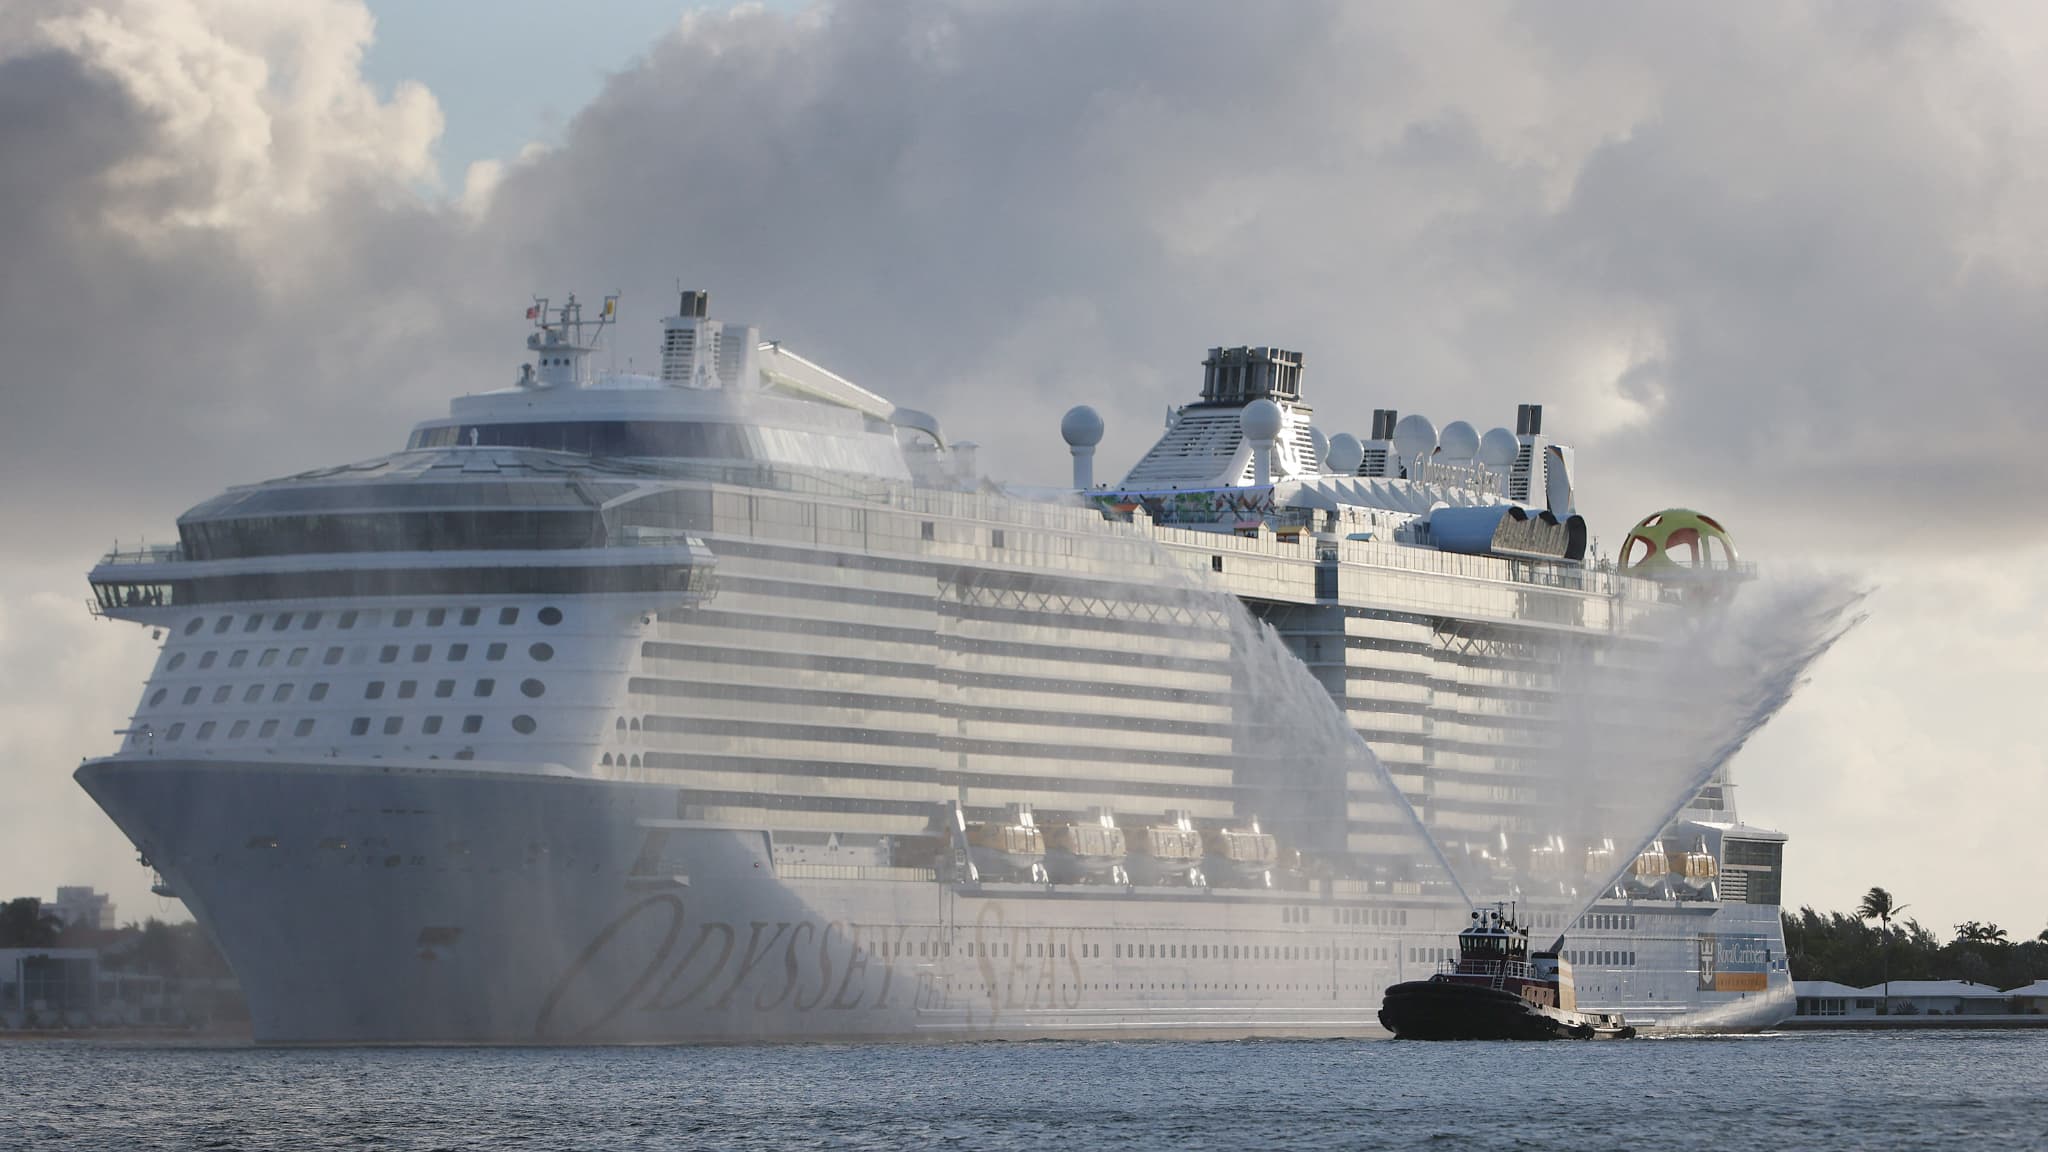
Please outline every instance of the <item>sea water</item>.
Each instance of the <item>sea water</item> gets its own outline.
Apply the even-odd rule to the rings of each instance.
[[[2018,1148],[2048,1145],[2048,1031],[1803,1033],[1553,1044],[1362,1042],[1067,1043],[554,1049],[263,1049],[147,1047],[74,1040],[0,1041],[0,1148],[71,1149],[883,1149],[937,1147],[1054,1152],[1117,1148],[1142,1150],[1404,1148],[1760,1150],[1815,1148]]]

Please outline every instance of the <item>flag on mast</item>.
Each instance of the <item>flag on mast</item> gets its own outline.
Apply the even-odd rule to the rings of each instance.
[[[533,305],[527,309],[525,315],[527,319],[532,320],[537,319],[539,315],[539,305]]]

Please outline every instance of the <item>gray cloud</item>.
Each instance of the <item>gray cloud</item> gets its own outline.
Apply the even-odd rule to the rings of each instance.
[[[1142,454],[1165,406],[1189,397],[1203,348],[1221,342],[1282,343],[1308,353],[1308,395],[1329,430],[1361,428],[1374,405],[1499,424],[1519,400],[1548,401],[1552,429],[1583,447],[1589,509],[1609,542],[1638,514],[1677,501],[1718,509],[1767,554],[1858,513],[1915,529],[1824,542],[1869,556],[1971,541],[2030,507],[2048,285],[2048,106],[2017,18],[1929,6],[1789,5],[1767,10],[1490,5],[975,4],[914,0],[690,17],[575,117],[559,147],[506,163],[489,199],[438,203],[415,194],[439,115],[417,90],[380,101],[353,71],[367,24],[350,0],[294,6],[244,35],[194,0],[117,4],[88,26],[81,5],[16,3],[0,14],[34,33],[0,70],[0,531],[23,552],[0,592],[76,603],[78,571],[113,537],[168,536],[175,513],[226,485],[388,449],[451,394],[502,385],[520,358],[526,292],[627,292],[619,355],[647,359],[676,279],[715,290],[718,308],[981,441],[996,473],[1049,482],[1064,474],[1057,414],[1082,399],[1106,411],[1105,475]],[[9,763],[105,747],[98,715],[0,738]],[[35,663],[63,632],[38,626],[0,633],[0,657]],[[52,687],[40,713],[70,716]]]

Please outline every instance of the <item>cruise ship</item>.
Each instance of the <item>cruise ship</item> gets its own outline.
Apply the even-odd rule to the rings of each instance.
[[[658,375],[596,370],[618,303],[534,302],[525,361],[507,388],[459,397],[391,454],[228,490],[179,517],[176,544],[108,554],[89,574],[96,614],[149,627],[161,651],[118,747],[75,776],[215,939],[239,977],[260,1043],[521,1043],[1374,1035],[1384,989],[1436,970],[1477,903],[1508,899],[1575,964],[1581,1004],[1649,1028],[1755,1029],[1789,1014],[1793,1002],[1778,918],[1784,836],[1736,818],[1726,762],[1825,646],[1836,614],[1814,608],[1753,651],[1740,612],[1761,590],[1715,519],[1676,508],[1645,517],[1612,560],[1598,557],[1576,505],[1576,458],[1525,404],[1509,430],[1376,411],[1369,435],[1323,434],[1302,397],[1302,355],[1268,345],[1209,348],[1193,399],[1119,483],[1093,479],[1103,419],[1083,405],[1061,422],[1072,486],[1038,491],[993,483],[933,416],[900,406],[708,310],[708,294],[688,291],[661,325]]]

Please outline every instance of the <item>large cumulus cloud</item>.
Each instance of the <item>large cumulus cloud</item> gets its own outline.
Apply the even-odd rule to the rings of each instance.
[[[86,653],[123,678],[141,673],[146,641],[105,642],[67,607],[83,596],[75,574],[111,538],[168,533],[175,512],[226,484],[385,449],[450,395],[509,380],[526,291],[627,292],[619,356],[646,359],[675,282],[715,289],[719,313],[744,320],[983,443],[993,472],[1048,481],[1064,473],[1056,415],[1085,398],[1110,416],[1103,472],[1137,458],[1213,343],[1280,343],[1308,353],[1307,392],[1329,430],[1360,428],[1374,405],[1498,424],[1518,400],[1548,401],[1552,430],[1584,448],[1589,511],[1610,543],[1634,515],[1671,501],[1711,505],[1768,552],[1817,545],[1868,563],[1980,542],[2029,510],[2048,286],[2047,108],[2030,14],[1976,6],[1795,4],[1762,9],[1302,4],[884,2],[690,15],[575,118],[556,145],[476,170],[468,190],[432,188],[439,111],[423,88],[377,93],[359,75],[373,24],[355,0],[281,6],[228,0],[0,0],[10,39],[0,67],[0,528],[10,545],[0,659],[30,669]],[[35,799],[97,829],[62,766],[106,745],[128,689],[90,704],[53,676],[14,683],[0,707],[0,757]],[[1840,674],[1899,675],[1910,629],[1944,629],[1932,593],[1868,643],[1876,664]],[[1799,748],[1869,754],[1865,734],[1794,708]],[[55,883],[24,846],[0,870]],[[1923,554],[1902,581],[1936,580]]]

